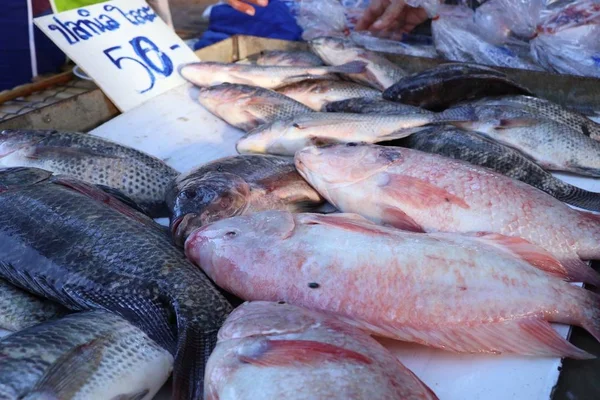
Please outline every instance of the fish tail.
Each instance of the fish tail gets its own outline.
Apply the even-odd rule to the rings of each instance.
[[[554,185],[555,189],[551,194],[560,200],[571,205],[592,211],[600,211],[600,193],[592,192],[562,182],[558,182]],[[559,179],[553,178],[557,180]]]
[[[589,332],[596,340],[600,342],[600,295],[585,289],[577,287],[572,288],[578,292],[577,299],[578,300],[576,309],[581,311],[577,322],[573,320],[573,324],[580,326]]]
[[[600,287],[600,274],[597,272],[585,262],[580,259],[575,253],[572,257],[566,258],[561,258],[560,261],[566,271],[566,275],[571,282],[581,282],[599,287]]]
[[[173,400],[192,400],[203,399],[205,367],[211,354],[217,343],[217,339],[218,329],[204,329],[199,325],[189,322],[180,332],[178,340],[173,373]]]

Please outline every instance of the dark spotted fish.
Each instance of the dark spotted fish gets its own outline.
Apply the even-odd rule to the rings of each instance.
[[[143,208],[145,212],[154,217],[167,216],[164,204],[164,194],[167,184],[179,173],[159,159],[133,149],[90,134],[41,130],[6,130],[0,132],[0,167],[35,167],[76,178],[89,183],[102,185],[119,190],[128,196]]]
[[[125,215],[111,204],[98,201],[94,195],[59,182],[46,181],[0,193],[0,277],[35,294],[58,302],[72,310],[107,310],[118,314],[136,325],[175,357],[174,382],[174,399],[195,399],[201,397],[205,363],[215,343],[218,329],[231,309],[230,305],[205,275],[185,259],[183,252],[172,245],[169,238],[160,230],[151,228],[141,220]]]
[[[231,125],[247,132],[259,126],[276,120],[312,112],[310,108],[291,98],[277,92],[259,87],[240,84],[223,83],[223,84],[202,88],[198,98],[199,102],[208,110]]]
[[[531,95],[529,90],[512,81],[505,75],[491,68],[474,65],[450,63],[452,64],[443,64],[435,68],[408,76],[399,80],[383,92],[383,99],[413,105],[435,111],[442,110],[461,101],[471,100],[487,96],[510,95],[518,94]]]
[[[314,210],[323,203],[323,198],[297,173],[292,158],[265,155],[240,155],[220,159],[194,169],[179,176],[171,185],[167,193],[167,203],[171,211],[171,230],[175,243],[182,246],[191,232],[201,226],[222,219],[255,212],[274,209],[295,212]]]
[[[562,201],[581,208],[600,212],[600,193],[590,192],[567,183],[553,176],[520,152],[477,134],[452,127],[441,126],[419,131],[396,143],[413,149],[457,159],[488,168],[507,176],[524,182],[541,190]]]
[[[173,364],[173,357],[138,328],[117,315],[103,311],[77,313],[25,329],[0,340],[0,352],[2,359],[0,366],[0,399],[15,400],[58,399],[62,400],[91,399],[150,400],[169,377]]]

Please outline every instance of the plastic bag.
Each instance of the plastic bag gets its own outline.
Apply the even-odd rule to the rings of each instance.
[[[449,60],[471,62],[495,66],[534,70],[541,70],[541,68],[528,58],[528,47],[511,46],[507,44],[501,45],[492,44],[477,33],[479,29],[474,20],[474,11],[464,6],[439,5],[438,15],[432,22],[432,30],[434,42],[437,51]]]
[[[345,36],[349,34],[349,29],[344,7],[339,1],[333,0],[300,0],[296,18],[298,23],[304,31],[302,37],[305,40],[310,40],[320,36]]]
[[[479,28],[478,33],[491,43],[498,44],[506,44],[523,45],[527,46],[528,41],[535,35],[537,22],[539,19],[540,13],[544,7],[544,0],[489,0],[476,9],[474,21]]]

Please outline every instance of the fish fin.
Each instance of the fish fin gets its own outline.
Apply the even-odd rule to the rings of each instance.
[[[85,158],[91,160],[95,158],[112,159],[118,159],[122,157],[99,152],[89,148],[75,147],[64,147],[42,146],[34,146],[31,152],[28,153],[26,157],[34,160],[55,158],[53,159],[80,159]]]
[[[50,399],[68,399],[73,398],[76,393],[97,370],[103,358],[103,351],[107,337],[95,339],[83,344],[79,345],[56,360],[39,381],[26,398],[37,399],[37,398]]]
[[[385,235],[390,235],[390,229],[378,225],[357,214],[343,213],[341,214],[331,214],[327,215],[317,214],[304,214],[297,217],[300,223],[307,225],[325,225],[335,227],[346,230],[368,234]]]
[[[361,73],[365,71],[367,66],[367,63],[363,61],[353,61],[337,66],[325,67],[330,73],[351,74],[356,74]]]
[[[424,233],[426,232],[422,226],[415,221],[400,209],[395,207],[387,206],[382,208],[383,219],[387,224],[401,230],[418,233]]]
[[[145,215],[145,210],[131,198],[120,190],[104,185],[97,184],[93,185],[105,193],[117,199],[131,208]]]
[[[509,353],[533,356],[556,357],[568,357],[576,359],[587,359],[596,358],[591,354],[576,347],[561,336],[554,330],[549,322],[539,317],[526,317],[495,322],[483,323],[469,323],[459,326],[446,326],[431,330],[415,329],[401,324],[397,328],[389,327],[383,328],[386,336],[401,340],[406,340],[451,351],[463,353],[493,353],[498,354]]]
[[[585,296],[584,298],[586,309],[582,312],[583,318],[579,325],[589,332],[597,341],[600,341],[600,294],[595,293],[578,287],[580,295]]]
[[[522,259],[536,268],[548,273],[564,279],[569,278],[568,272],[558,259],[544,249],[522,238],[503,235],[502,234],[486,232],[478,232],[471,235],[489,245],[505,250]]]
[[[452,194],[443,188],[437,186],[424,180],[406,175],[383,172],[376,177],[379,188],[386,194],[394,198],[415,208],[423,209],[445,204],[453,205],[465,209],[470,209],[469,205],[460,197]]]
[[[352,362],[362,364],[372,364],[372,360],[360,353],[341,347],[327,343],[307,340],[270,340],[266,339],[262,344],[260,353],[255,355],[240,355],[239,358],[241,362],[261,367],[272,367],[287,366],[301,364],[318,364],[326,362]]]
[[[503,119],[499,120],[497,125],[494,128],[498,130],[515,128],[520,127],[530,127],[538,123],[537,119],[522,117],[524,118]]]
[[[204,331],[197,327],[189,325],[184,325],[180,332],[178,340],[173,372],[173,389],[172,398],[177,399],[203,399],[205,367],[211,354],[217,343],[217,339],[218,329]]]
[[[126,394],[122,394],[112,398],[111,400],[140,400],[144,399],[149,393],[150,391],[149,389],[145,389],[134,393]]]
[[[418,127],[402,128],[384,135],[377,136],[378,141],[389,141],[401,139],[405,138],[415,133],[416,133],[432,127],[428,125]]]
[[[581,282],[599,287],[600,287],[600,274],[591,267],[585,262],[580,259],[576,254],[572,254],[570,257],[561,257],[559,262],[564,266],[571,281],[576,282]]]

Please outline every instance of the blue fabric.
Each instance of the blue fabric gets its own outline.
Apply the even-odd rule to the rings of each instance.
[[[250,16],[235,10],[228,5],[222,5],[214,6],[211,11],[209,27],[200,40],[195,44],[194,49],[196,50],[210,45],[234,35],[246,35],[294,41],[301,40],[302,30],[290,12],[289,8],[283,3],[277,0],[270,0],[268,7],[255,7],[256,11],[255,16]]]

